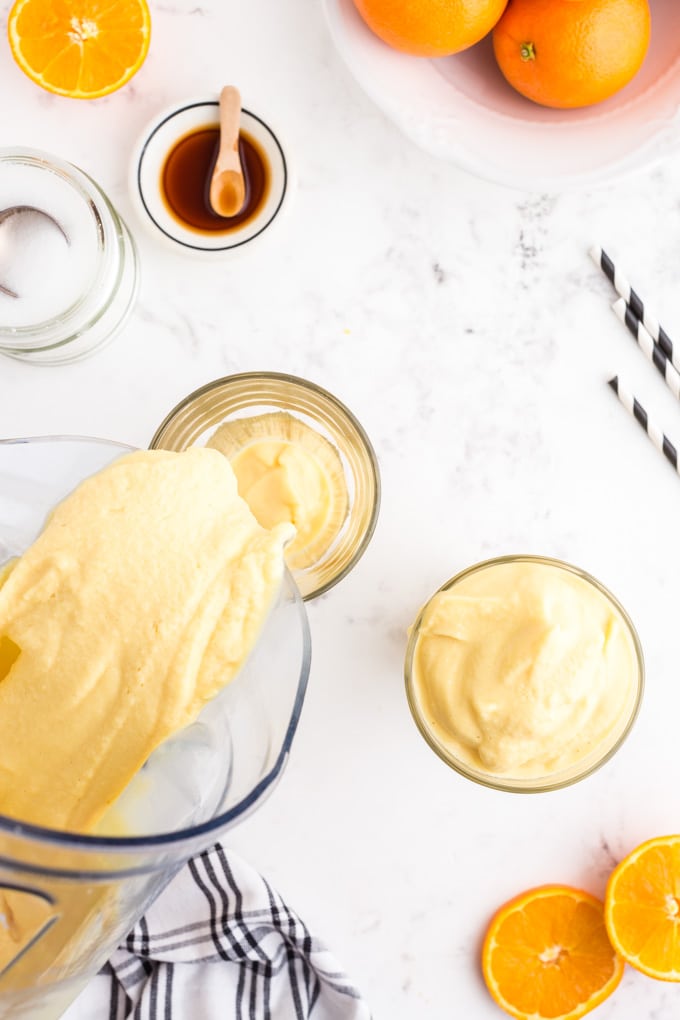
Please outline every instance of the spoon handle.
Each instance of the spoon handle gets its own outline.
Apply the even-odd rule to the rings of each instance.
[[[220,173],[226,170],[233,170],[241,174],[241,167],[238,150],[239,133],[241,110],[241,97],[239,91],[233,86],[225,86],[222,90],[220,96],[220,145],[215,167],[215,173]]]

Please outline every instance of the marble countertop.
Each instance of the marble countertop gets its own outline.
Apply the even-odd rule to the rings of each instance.
[[[586,255],[594,241],[614,253],[672,335],[680,336],[680,214],[677,168],[672,162],[594,191],[555,195],[522,193],[487,184],[420,153],[363,96],[336,55],[319,8],[305,0],[161,0],[153,5],[153,39],[147,63],[127,88],[105,100],[85,104],[46,94],[29,82],[6,55],[0,63],[2,145],[37,145],[79,164],[104,186],[139,240],[143,273],[138,305],[123,335],[105,350],[77,364],[49,368],[0,360],[0,436],[79,433],[145,446],[168,410],[194,387],[231,372],[265,369],[304,375],[336,393],[360,418],[378,451],[383,481],[383,507],[372,545],[351,576],[309,607],[314,649],[310,688],[291,760],[281,784],[257,815],[229,834],[228,843],[263,871],[337,955],[368,998],[378,1020],[493,1019],[502,1016],[485,992],[477,962],[484,928],[496,905],[527,887],[549,882],[574,884],[601,895],[612,864],[645,838],[677,830],[677,721],[680,710],[676,641],[680,580],[671,522],[680,500],[680,480],[614,399],[604,380],[619,369],[672,437],[680,437],[679,408],[608,308],[615,295]],[[483,557],[510,552],[542,553],[567,559],[595,574],[622,600],[638,626],[647,662],[647,690],[637,726],[614,760],[587,780],[560,792],[533,796],[503,794],[477,787],[448,770],[426,747],[410,718],[401,680],[406,631],[421,603],[451,574]],[[161,248],[135,220],[126,189],[128,154],[147,120],[172,101],[215,92],[226,81],[240,83],[244,104],[275,122],[295,162],[296,189],[285,225],[247,258],[224,265],[199,264]],[[655,1020],[677,1015],[680,990],[628,970],[620,989],[596,1014],[604,1020]]]

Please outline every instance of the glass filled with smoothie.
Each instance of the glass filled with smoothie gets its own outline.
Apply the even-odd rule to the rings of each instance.
[[[214,380],[188,395],[170,411],[149,443],[152,450],[183,451],[198,445],[219,450],[229,462],[236,475],[239,492],[260,524],[266,528],[285,523],[295,528],[295,537],[286,547],[286,562],[305,601],[323,595],[351,571],[365,551],[373,535],[379,511],[381,486],[377,458],[367,434],[354,414],[336,396],[309,380],[277,372],[248,372]]]
[[[455,576],[439,589],[421,610],[410,632],[405,665],[407,699],[417,727],[432,749],[450,766],[473,781],[498,789],[519,792],[538,792],[570,785],[595,770],[613,755],[628,733],[637,715],[643,691],[644,669],[640,642],[630,618],[615,597],[593,577],[573,566],[557,560],[530,556],[508,556],[482,562]]]

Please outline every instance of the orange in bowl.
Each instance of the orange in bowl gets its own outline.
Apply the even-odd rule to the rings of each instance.
[[[634,967],[650,977],[668,981],[680,981],[680,834],[655,838],[645,842],[623,859],[612,873],[608,882],[605,901],[605,921],[611,942],[624,959]]]
[[[8,33],[11,51],[20,68],[37,84],[51,92],[73,98],[88,99],[105,96],[126,84],[141,66],[148,52],[150,37],[150,14],[145,0],[21,0],[16,0],[9,14]]]
[[[437,57],[449,55],[468,48],[480,40],[492,29],[505,9],[507,0],[409,0],[405,3],[392,0],[354,0],[355,5],[366,23],[384,42],[396,49],[415,56]]]
[[[552,885],[528,890],[502,906],[493,917],[486,934],[482,952],[482,970],[489,992],[500,1007],[517,1020],[576,1020],[595,1008],[615,990],[623,974],[624,964],[609,942],[604,922],[604,904],[589,893],[568,886]]]
[[[589,106],[609,98],[631,81],[641,67],[649,46],[651,22],[648,0],[511,0],[493,31],[493,43],[496,60],[507,81],[521,94],[539,104],[555,108],[573,108]]]

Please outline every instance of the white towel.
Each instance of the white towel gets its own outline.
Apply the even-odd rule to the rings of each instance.
[[[308,1020],[370,1020],[370,1009],[325,947],[309,933],[304,924],[260,875],[231,852],[219,844],[190,861],[160,895],[101,972],[67,1011],[62,1020]]]

